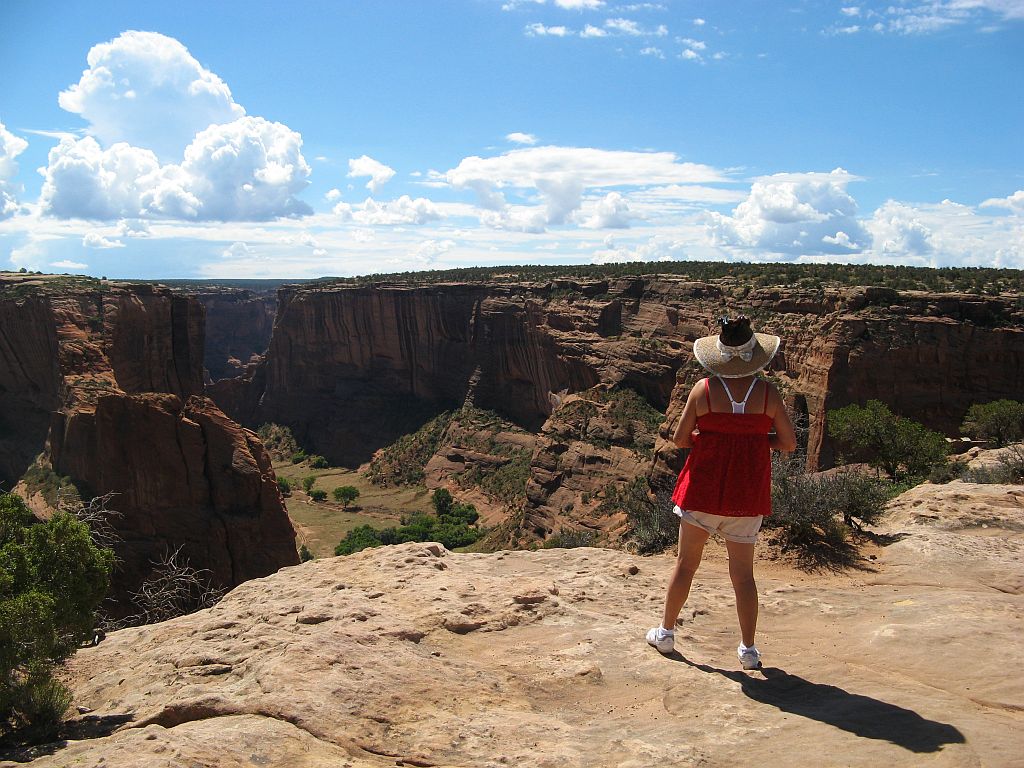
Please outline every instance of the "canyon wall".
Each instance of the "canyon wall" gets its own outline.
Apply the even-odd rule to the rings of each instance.
[[[828,465],[834,457],[823,426],[826,410],[877,398],[901,414],[953,435],[971,403],[1019,395],[1024,376],[1024,310],[1015,298],[896,291],[879,288],[754,288],[731,281],[696,283],[668,276],[595,281],[557,281],[541,284],[461,284],[288,287],[279,292],[279,314],[266,357],[247,388],[237,382],[224,386],[226,409],[246,423],[274,421],[291,425],[302,442],[336,462],[356,465],[426,413],[472,399],[477,406],[496,410],[536,432],[552,412],[551,393],[581,391],[599,383],[632,387],[668,416],[665,434],[674,424],[688,387],[703,374],[692,358],[692,340],[712,332],[718,315],[747,312],[760,330],[783,336],[782,350],[774,364],[791,406],[808,416],[811,466]]]
[[[438,411],[468,402],[497,411],[538,435],[523,519],[531,531],[552,533],[561,525],[608,528],[592,519],[601,499],[600,478],[617,484],[638,471],[663,484],[678,471],[682,456],[668,441],[690,387],[705,374],[692,358],[692,341],[713,331],[719,315],[747,313],[759,330],[780,335],[784,341],[772,372],[792,410],[807,417],[808,463],[812,469],[830,467],[836,458],[824,424],[827,410],[878,398],[898,413],[954,436],[969,405],[1004,397],[1019,398],[1024,376],[1024,310],[1018,298],[898,291],[880,288],[752,287],[730,279],[707,283],[662,276],[607,280],[560,280],[543,283],[480,283],[287,286],[279,291],[279,311],[266,358],[243,379],[222,381],[207,391],[230,415],[250,425],[271,421],[291,426],[302,445],[335,463],[357,466],[400,435],[413,430]],[[553,412],[566,395],[593,388],[631,387],[666,416],[650,460],[603,440],[569,439]]]
[[[277,301],[276,290],[260,289],[219,288],[212,286],[206,290],[190,289],[183,292],[199,302],[205,309],[206,322],[204,364],[207,384],[245,374],[250,367],[259,361],[269,344],[274,323]]]
[[[195,300],[161,287],[51,278],[0,280],[0,421],[13,426],[0,441],[0,481],[10,489],[33,464],[70,478],[84,498],[113,492],[109,507],[121,515],[111,520],[124,540],[116,552],[123,563],[116,577],[116,594],[121,597],[140,583],[157,557],[180,546],[194,568],[209,570],[216,585],[231,586],[297,562],[293,535],[266,451],[255,436],[226,417],[213,402],[203,397],[203,342],[205,326],[204,308]]]

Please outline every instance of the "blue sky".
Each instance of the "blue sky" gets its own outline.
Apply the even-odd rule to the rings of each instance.
[[[181,2],[177,3],[0,1],[0,266],[125,277],[308,277],[491,264],[682,260],[801,261],[1024,267],[1024,0],[888,0],[884,2],[617,2],[594,0],[450,0],[446,2]]]

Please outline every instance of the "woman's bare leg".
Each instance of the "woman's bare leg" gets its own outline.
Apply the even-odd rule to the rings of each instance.
[[[703,529],[681,520],[679,532],[677,558],[667,593],[662,624],[663,628],[672,630],[680,612],[687,599],[693,578],[701,561],[704,546],[710,534]]]
[[[754,645],[755,634],[758,614],[758,600],[757,589],[753,574],[753,566],[754,544],[745,544],[726,540],[729,562],[729,571],[736,598],[736,606],[743,644],[748,647]]]

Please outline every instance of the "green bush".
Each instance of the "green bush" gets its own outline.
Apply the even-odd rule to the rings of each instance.
[[[450,493],[444,489],[437,489],[432,496],[435,514],[416,513],[408,517],[403,517],[401,526],[378,530],[366,525],[352,529],[334,550],[337,555],[351,554],[369,547],[410,542],[438,541],[450,550],[476,542],[483,533],[475,527],[480,515],[473,505],[454,502]]]
[[[70,657],[81,642],[92,637],[95,610],[106,593],[114,563],[113,551],[95,546],[88,527],[66,512],[58,512],[45,522],[36,522],[22,500],[13,494],[0,494],[0,732],[19,731],[32,739],[52,737],[70,701],[68,692],[53,677],[55,667]]]
[[[566,548],[591,547],[596,546],[598,537],[597,532],[585,529],[568,529],[563,527],[559,529],[559,532],[551,536],[544,541],[542,548],[546,549],[557,548]]]
[[[991,441],[998,447],[1002,447],[1010,443],[1021,439],[1024,432],[1024,403],[1007,399],[1003,399],[981,404],[973,404],[968,410],[962,425],[962,432],[974,439]]]
[[[338,486],[333,491],[333,497],[335,501],[342,504],[346,508],[360,496],[360,491],[355,486]]]
[[[292,454],[290,459],[292,464],[298,464],[302,462],[307,458],[307,453],[303,450],[299,450]]]
[[[970,471],[968,467],[968,462],[957,459],[935,467],[927,477],[928,482],[935,484],[945,484],[955,480],[966,479]]]
[[[828,434],[852,452],[847,458],[866,462],[872,467],[883,470],[894,480],[927,477],[934,467],[942,465],[946,460],[948,445],[941,434],[927,429],[917,422],[895,415],[880,401],[870,400],[864,408],[854,405],[828,412]]]
[[[301,481],[304,490],[307,494],[310,493],[312,488],[316,481],[316,477],[312,475],[304,477]]]
[[[454,415],[452,411],[445,411],[428,421],[414,433],[405,435],[375,454],[365,475],[373,484],[385,486],[391,484],[398,485],[420,483],[424,477],[424,468],[427,462],[440,447],[445,433]]]
[[[679,518],[672,513],[671,490],[664,490],[652,499],[650,486],[646,477],[640,476],[622,485],[611,484],[604,489],[605,497],[597,509],[598,514],[613,514],[621,511],[625,513],[629,529],[628,537],[635,551],[641,554],[661,552],[676,543],[679,530]]]
[[[273,459],[277,461],[292,457],[299,449],[296,441],[289,427],[271,423],[264,423],[257,428],[257,434],[260,439]]]
[[[299,551],[300,561],[305,562],[315,559],[315,557],[305,544],[302,544]]]
[[[835,485],[832,478],[812,475],[799,470],[790,472],[776,472],[772,484],[772,513],[764,519],[763,528],[772,534],[772,541],[782,552],[794,554],[801,565],[808,568],[849,564],[854,559],[855,551],[848,539],[850,530],[841,519],[835,495]]]
[[[369,525],[362,525],[350,530],[342,541],[335,547],[335,555],[349,555],[367,548],[377,547],[382,545],[380,533]]]
[[[309,467],[316,469],[321,469],[328,468],[329,464],[326,458],[320,455],[309,455]]]
[[[290,481],[286,478],[282,477],[278,477],[277,482],[280,490],[282,494],[286,496],[290,495],[292,487]]]
[[[327,497],[327,491],[320,489],[313,489],[309,491],[310,498],[315,502],[322,502],[326,501]]]

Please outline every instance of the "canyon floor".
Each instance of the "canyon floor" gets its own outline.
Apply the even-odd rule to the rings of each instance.
[[[437,544],[409,544],[305,563],[239,586],[212,609],[164,623],[111,633],[99,646],[79,651],[68,671],[76,705],[92,710],[72,724],[79,739],[53,745],[32,766],[283,766],[659,766],[1024,766],[1024,678],[1019,674],[1024,583],[1024,486],[952,484],[919,486],[894,501],[879,532],[891,543],[868,550],[861,569],[807,574],[780,562],[759,561],[761,671],[742,672],[735,657],[737,634],[723,547],[712,541],[677,633],[677,652],[664,657],[644,643],[643,634],[657,620],[672,559],[590,548],[469,554],[448,553]]]

